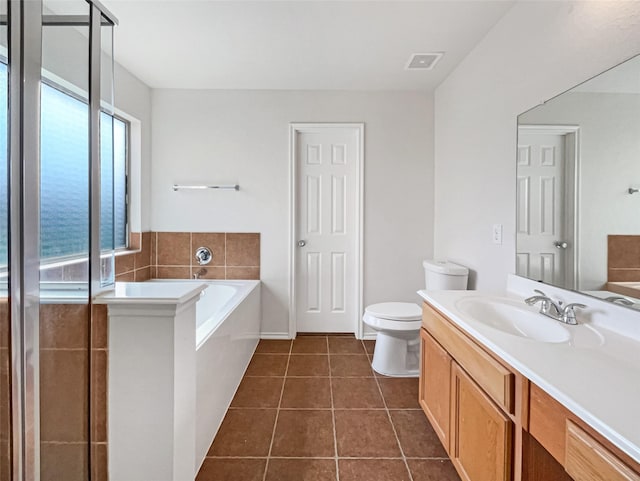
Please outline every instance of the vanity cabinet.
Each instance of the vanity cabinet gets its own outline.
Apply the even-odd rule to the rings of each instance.
[[[463,481],[507,481],[511,479],[511,442],[513,423],[495,404],[458,364],[454,362],[452,366],[451,415],[451,430],[449,454]]]
[[[425,330],[421,328],[421,375],[419,379],[419,402],[426,415],[443,445],[448,449],[449,439],[451,380],[451,358],[448,354]]]
[[[514,425],[507,412],[513,409],[513,374],[484,351],[442,316],[425,305],[423,312],[423,324],[426,328],[421,329],[421,371],[419,391],[419,402],[448,453],[463,481],[511,481],[512,441]]]
[[[592,429],[588,427],[576,416],[534,384],[530,385],[529,432],[565,469],[574,481],[640,481],[640,466],[617,449]]]
[[[424,302],[421,335],[421,366],[419,390],[419,402],[463,481],[557,481],[561,479],[572,479],[576,481],[640,481],[640,465],[608,441],[565,407],[474,340],[428,304]]]

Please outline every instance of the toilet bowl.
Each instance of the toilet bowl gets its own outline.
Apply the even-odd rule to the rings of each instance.
[[[419,332],[421,325],[421,308],[417,304],[401,302],[389,302],[367,306],[363,318],[363,322],[377,331],[376,342],[372,364],[372,368],[377,372],[384,375],[396,377],[417,377],[419,373]]]
[[[417,377],[419,373],[419,360],[421,317],[421,309],[419,305],[413,303],[399,302],[387,302],[368,306],[365,310],[363,318],[364,323],[377,331],[372,368],[377,372],[384,375],[395,377]],[[468,271],[466,267],[448,261],[426,260],[422,263],[425,271],[425,284],[427,290],[462,290],[467,289]]]

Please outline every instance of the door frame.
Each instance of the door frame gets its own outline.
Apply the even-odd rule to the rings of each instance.
[[[573,227],[570,233],[572,237],[572,268],[565,271],[565,285],[570,277],[572,286],[562,286],[565,288],[575,290],[579,289],[580,270],[579,259],[579,244],[575,241],[579,238],[580,228],[579,206],[581,193],[579,181],[580,167],[580,126],[574,125],[522,124],[517,127],[519,131],[542,134],[553,134],[565,136],[565,193],[564,206],[567,216],[571,216]],[[569,188],[573,192],[573,196],[566,195]],[[516,226],[517,224],[517,211],[516,213]]]
[[[289,263],[289,338],[294,339],[297,333],[296,304],[296,274],[297,270],[296,253],[296,239],[298,206],[296,201],[297,195],[297,179],[298,171],[296,163],[296,153],[297,147],[296,138],[298,133],[314,132],[319,130],[340,128],[345,129],[352,129],[357,133],[358,151],[356,157],[356,200],[357,204],[356,213],[356,247],[355,257],[357,269],[355,277],[356,281],[352,292],[346,294],[355,296],[356,302],[356,318],[353,323],[354,333],[360,340],[363,336],[364,327],[361,317],[363,310],[363,237],[364,203],[364,123],[296,123],[289,123],[289,233],[288,237],[289,243],[288,251]]]

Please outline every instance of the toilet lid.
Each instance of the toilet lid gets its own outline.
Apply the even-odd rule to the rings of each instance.
[[[385,303],[381,303],[368,306],[364,311],[367,313],[377,318],[404,321],[412,321],[421,319],[421,308],[417,304],[401,302],[389,302]]]

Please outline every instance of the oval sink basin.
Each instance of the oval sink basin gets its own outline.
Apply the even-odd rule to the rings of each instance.
[[[541,342],[558,343],[569,341],[571,337],[570,333],[561,323],[536,312],[531,311],[519,302],[508,299],[498,298],[473,297],[460,299],[456,304],[460,312],[490,327],[512,335]]]

